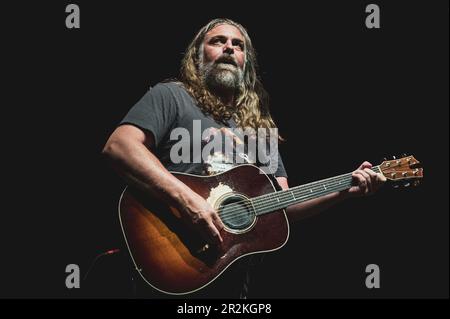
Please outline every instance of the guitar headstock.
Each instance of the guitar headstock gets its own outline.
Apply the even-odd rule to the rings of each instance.
[[[379,166],[381,172],[388,180],[396,182],[400,181],[404,182],[404,186],[417,185],[423,177],[423,169],[419,161],[414,158],[411,154],[410,156],[406,156],[396,159],[394,156],[392,160],[386,160],[382,162]]]

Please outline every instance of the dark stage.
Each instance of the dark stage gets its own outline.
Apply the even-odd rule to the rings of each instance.
[[[184,50],[199,28],[212,18],[228,17],[246,26],[257,52],[261,78],[271,98],[271,111],[285,142],[279,146],[292,186],[352,171],[365,159],[377,165],[386,157],[410,153],[423,164],[425,177],[418,187],[394,189],[388,185],[373,196],[345,201],[319,215],[291,225],[291,238],[281,250],[266,255],[264,263],[255,270],[252,298],[448,298],[449,247],[448,164],[449,55],[448,2],[376,1],[381,11],[381,28],[369,30],[365,24],[367,2],[354,1],[243,3],[184,2],[179,4],[146,2],[77,1],[81,11],[81,29],[66,29],[65,8],[69,2],[14,5],[5,12],[7,49],[4,45],[9,83],[6,90],[4,126],[6,188],[2,235],[1,298],[134,298],[128,278],[126,253],[117,213],[118,199],[125,185],[102,157],[101,151],[108,137],[130,108],[156,83],[177,75]],[[66,289],[66,265],[78,264],[83,277],[98,254],[117,247],[121,253],[101,257],[79,289]],[[380,289],[367,289],[365,267],[376,263],[380,267],[381,285]]]

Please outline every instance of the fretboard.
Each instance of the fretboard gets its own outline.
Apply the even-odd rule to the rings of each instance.
[[[352,187],[352,173],[349,173],[337,176],[298,186],[289,189],[267,194],[252,198],[250,201],[258,216],[260,215],[272,212],[276,210],[283,209],[289,206],[336,192],[348,189]],[[371,168],[375,173],[380,173],[379,165]]]

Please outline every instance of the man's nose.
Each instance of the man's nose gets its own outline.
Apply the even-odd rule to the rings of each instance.
[[[231,40],[228,40],[225,44],[223,48],[223,52],[225,53],[232,54],[234,53],[234,50],[233,45]]]

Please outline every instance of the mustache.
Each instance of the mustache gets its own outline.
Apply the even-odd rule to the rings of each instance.
[[[225,53],[226,54],[224,54],[216,60],[214,64],[225,63],[234,65],[236,68],[238,65],[238,64],[236,60],[233,56],[230,55]]]

